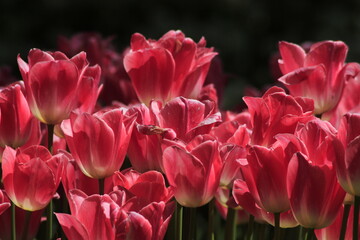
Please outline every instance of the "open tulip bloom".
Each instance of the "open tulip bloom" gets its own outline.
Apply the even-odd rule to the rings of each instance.
[[[0,240],[44,239],[42,221],[47,223],[47,240],[59,237],[61,229],[69,240],[181,239],[285,239],[312,239],[358,239],[360,196],[360,64],[345,62],[349,47],[343,42],[330,40],[302,45],[281,41],[279,45],[279,79],[282,85],[270,87],[262,94],[258,90],[247,91],[252,96],[244,96],[245,109],[241,112],[224,111],[219,104],[225,76],[220,70],[220,59],[213,47],[206,47],[205,37],[196,42],[180,31],[171,30],[156,40],[146,38],[140,33],[132,34],[128,48],[118,53],[109,38],[103,38],[97,33],[81,33],[69,38],[59,38],[59,51],[50,52],[31,48],[25,62],[19,55],[17,59],[22,81],[0,87]],[[54,211],[58,222],[52,223]],[[248,224],[238,229],[235,224]],[[57,223],[56,234],[51,231]],[[222,216],[225,220],[216,219],[217,215]]]

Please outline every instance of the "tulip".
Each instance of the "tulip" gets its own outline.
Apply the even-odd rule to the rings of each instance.
[[[174,188],[174,195],[176,199],[182,206],[189,207],[199,207],[208,203],[214,196],[219,185],[222,166],[217,141],[208,137],[205,135],[200,135],[188,144],[186,148],[182,148],[179,146],[170,146],[164,150],[163,157],[164,170],[170,185]]]
[[[308,149],[301,151],[294,154],[288,165],[287,178],[287,191],[289,196],[291,208],[297,221],[303,226],[309,228],[322,228],[328,226],[335,220],[336,216],[339,211],[345,197],[345,193],[337,182],[335,170],[333,166],[334,161],[339,161],[335,158],[344,158],[344,151],[340,142],[336,139],[334,135],[336,131],[328,122],[324,122],[320,120],[312,120],[295,133]]]
[[[63,162],[67,160],[66,156],[61,153],[52,156],[48,150],[44,147],[39,145],[34,145],[24,149],[19,148],[15,150],[10,147],[6,147],[3,156],[2,170],[3,172],[3,181],[6,192],[8,196],[15,205],[25,210],[34,211],[44,208],[50,202],[54,195],[60,182],[63,169]]]
[[[133,34],[131,41],[131,49],[124,59],[124,67],[130,77],[136,93],[140,101],[149,106],[151,100],[159,100],[165,103],[170,100],[178,96],[182,96],[188,98],[197,98],[204,83],[211,61],[216,54],[212,48],[205,48],[206,42],[203,37],[197,44],[191,39],[186,37],[181,31],[169,31],[157,41],[151,40],[146,40],[144,36],[138,33]]]
[[[75,189],[70,191],[70,202],[69,204],[74,206],[71,214],[55,213],[56,216],[64,232],[68,239],[89,240],[106,239],[115,240],[115,226],[116,220],[120,207],[107,195],[97,195],[97,194],[89,196],[79,190]]]
[[[160,172],[154,171],[149,171],[142,174],[131,169],[128,169],[121,172],[117,172],[112,176],[113,180],[114,190],[125,190],[130,197],[122,208],[128,211],[138,211],[148,205],[154,202],[169,202],[173,195],[172,191],[166,187],[165,181],[163,176]]]
[[[164,239],[165,234],[173,212],[175,205],[173,201],[171,204],[166,204],[163,202],[153,202],[143,208],[137,212],[131,211],[126,213],[122,212],[121,216],[118,221],[116,228],[117,234],[117,239],[141,239],[156,240],[160,240]]]
[[[168,145],[164,144],[164,139],[170,140],[179,139],[185,142],[189,142],[195,137],[200,134],[205,134],[209,133],[214,125],[221,121],[221,117],[213,101],[201,101],[179,97],[169,101],[164,107],[159,101],[152,101],[149,108],[144,105],[138,105],[129,110],[129,113],[138,112],[137,124],[130,142],[128,154],[133,167],[137,170],[143,172],[147,170],[154,170],[163,171],[162,156],[162,149]]]
[[[24,61],[18,55],[18,64],[25,84],[26,92],[26,96],[30,109],[34,116],[44,123],[54,125],[69,117],[70,112],[75,109],[79,105],[77,97],[81,80],[88,65],[86,55],[83,51],[69,60],[63,53],[59,52],[49,53],[51,52],[44,52],[38,49],[33,49],[29,51],[28,60],[29,64]]]
[[[24,91],[22,82],[18,82],[8,86],[0,91],[0,148],[5,148],[6,145],[15,148],[19,147],[25,144],[29,145],[34,144],[38,144],[40,140],[40,130],[39,121],[33,117],[31,113],[23,92]]]
[[[287,95],[283,89],[276,87],[271,87],[261,98],[253,97],[244,97],[244,100],[247,105],[251,118],[252,132],[250,144],[255,145],[270,146],[277,140],[273,137],[280,133],[294,133],[298,122],[306,122],[313,118],[313,100],[302,98],[295,98],[289,95]]]
[[[350,78],[355,77],[354,72],[346,70],[350,66],[344,62],[347,54],[348,48],[345,43],[338,41],[324,41],[312,44],[308,53],[298,45],[286,42],[279,42],[279,48],[282,59],[279,60],[279,65],[281,70],[284,75],[278,80],[286,85],[292,95],[313,98],[315,105],[315,114],[321,114],[334,108],[337,104],[342,94],[345,82]]]
[[[103,179],[111,175],[121,167],[125,157],[131,134],[135,118],[134,114],[128,118],[123,112],[124,109],[115,109],[109,111],[96,113],[92,115],[87,113],[78,114],[74,112],[70,115],[70,118],[62,123],[61,127],[63,131],[70,150],[81,170],[86,176],[98,179]]]

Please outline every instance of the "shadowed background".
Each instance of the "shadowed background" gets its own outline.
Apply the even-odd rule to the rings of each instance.
[[[259,88],[263,86],[274,82],[269,70],[269,62],[272,54],[276,52],[278,41],[284,40],[300,44],[306,41],[341,40],[348,44],[350,49],[347,61],[360,61],[360,1],[296,1],[277,0],[273,1],[231,0],[196,0],[173,1],[163,0],[154,2],[148,1],[121,0],[115,1],[105,0],[101,1],[77,0],[69,1],[47,0],[0,0],[0,66],[5,65],[12,66],[14,74],[20,77],[16,63],[16,57],[19,52],[25,59],[30,48],[39,48],[43,50],[55,50],[57,35],[62,35],[69,37],[76,33],[84,31],[97,31],[104,37],[115,36],[114,44],[119,51],[128,45],[132,33],[141,32],[145,37],[157,39],[170,29],[179,29],[196,41],[202,36],[206,37],[209,46],[215,47],[223,62],[224,71],[229,75],[229,83],[226,93],[227,105],[240,101],[244,85],[249,84]]]

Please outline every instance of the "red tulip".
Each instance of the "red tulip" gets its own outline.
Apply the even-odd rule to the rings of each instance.
[[[55,213],[56,216],[62,228],[68,239],[89,240],[107,239],[111,240],[115,240],[115,228],[116,220],[120,210],[120,207],[113,201],[109,195],[94,195],[88,196],[79,190],[75,189],[70,191],[70,204],[74,206],[71,214]]]
[[[3,181],[6,192],[11,201],[19,207],[29,211],[35,211],[46,207],[55,193],[60,182],[63,169],[63,162],[67,160],[65,155],[61,153],[52,156],[48,150],[44,147],[39,145],[34,145],[24,149],[19,148],[16,150],[6,146],[3,156],[2,170],[3,172]]]
[[[61,126],[70,150],[80,168],[84,174],[90,177],[100,179],[110,176],[122,166],[125,157],[131,134],[135,118],[135,115],[128,117],[123,113],[124,109],[116,109],[105,112],[99,112],[92,115],[86,113],[78,114],[73,112],[70,116],[70,119],[63,122]]]
[[[32,114],[42,122],[48,124],[57,124],[69,117],[70,112],[79,105],[77,97],[81,80],[84,75],[88,65],[86,55],[83,51],[69,60],[63,53],[59,52],[49,53],[51,52],[44,52],[38,49],[31,49],[27,58],[29,63],[24,62],[18,55],[18,63],[25,85],[26,91],[26,95]]]
[[[359,160],[360,154],[360,114],[356,113],[347,113],[343,118],[339,130],[338,134],[343,143],[345,147],[345,158],[335,158],[335,162],[334,162],[337,175],[339,182],[345,191],[353,195],[360,196],[360,164]],[[339,149],[343,149],[340,146]]]
[[[17,82],[19,83],[12,84],[1,90],[0,95],[0,147],[4,149],[5,145],[15,148],[22,146],[26,143],[28,145],[35,144],[39,143],[40,139],[40,130],[39,121],[33,117],[31,113],[27,102],[23,93],[24,89],[23,88],[22,82]]]
[[[127,211],[138,211],[148,205],[154,202],[169,202],[173,195],[172,191],[166,187],[165,181],[163,176],[160,172],[154,171],[149,171],[141,174],[131,169],[128,169],[121,172],[117,172],[112,176],[113,180],[114,190],[126,190],[127,195],[129,198],[126,203],[124,203],[123,209]]]
[[[178,146],[170,146],[164,150],[163,157],[164,170],[170,185],[174,188],[174,195],[177,201],[182,205],[188,207],[198,207],[206,204],[213,198],[219,185],[222,166],[218,148],[218,142],[203,135],[200,135],[188,144],[186,148],[182,148]]]
[[[341,143],[334,136],[335,130],[329,123],[318,120],[312,120],[295,133],[306,146],[306,151],[299,152],[294,155],[290,161],[287,173],[287,189],[290,201],[290,205],[296,219],[302,226],[309,228],[322,228],[328,226],[335,220],[336,216],[339,211],[345,197],[345,193],[337,182],[335,170],[333,166],[334,161],[339,161],[335,158],[343,158],[344,155]]]
[[[162,160],[162,139],[167,139],[172,140],[176,138],[186,142],[190,141],[199,134],[205,134],[209,133],[214,125],[222,120],[220,114],[216,109],[214,102],[210,101],[201,102],[196,100],[179,97],[170,101],[163,108],[161,103],[156,101],[152,101],[149,108],[144,105],[137,106],[129,110],[130,113],[134,112],[138,112],[137,127],[134,131],[129,147],[128,154],[131,162],[134,168],[139,171],[144,171],[152,169],[163,171]]]
[[[352,72],[347,71],[348,65],[345,64],[345,59],[347,54],[348,48],[345,43],[338,41],[323,41],[312,45],[307,53],[298,45],[286,42],[279,42],[279,48],[282,59],[279,60],[280,69],[284,75],[278,80],[286,85],[292,95],[313,98],[315,105],[315,114],[321,114],[330,110],[336,106],[342,94],[345,82],[349,78],[354,76]]]
[[[313,118],[312,114],[313,112],[313,103],[311,99],[295,98],[289,95],[287,95],[283,89],[276,87],[271,87],[261,98],[249,97],[244,97],[244,100],[248,107],[251,118],[252,129],[251,144],[266,146],[270,146],[275,140],[274,136],[279,133],[294,133],[298,122],[306,122]]]
[[[166,102],[178,96],[190,98],[197,98],[204,83],[212,59],[216,54],[212,48],[205,48],[206,42],[203,37],[197,44],[192,39],[188,38],[180,31],[169,31],[157,41],[151,40],[146,40],[145,37],[138,33],[134,34],[131,39],[131,49],[124,59],[124,66],[131,79],[136,93],[141,102],[149,105],[151,100],[158,100]]]

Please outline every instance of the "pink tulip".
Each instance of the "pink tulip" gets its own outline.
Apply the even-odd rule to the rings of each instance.
[[[79,88],[81,80],[85,76],[83,81],[87,81],[86,74],[88,63],[86,59],[86,55],[83,51],[69,60],[62,52],[44,52],[38,49],[33,49],[29,51],[28,60],[29,64],[24,61],[18,56],[18,63],[25,85],[26,91],[26,95],[32,114],[42,122],[48,124],[57,124],[69,117],[70,112],[79,106],[79,101],[77,97],[79,93]]]
[[[335,220],[336,216],[339,211],[345,197],[345,193],[337,181],[336,174],[333,163],[344,156],[344,151],[340,142],[336,139],[334,135],[336,131],[328,122],[324,122],[320,120],[312,120],[295,133],[305,145],[307,149],[297,153],[292,158],[288,166],[287,177],[287,189],[290,201],[290,205],[296,219],[302,226],[309,228],[322,228],[328,226]]]
[[[75,189],[70,191],[70,204],[74,206],[71,214],[55,213],[56,216],[62,228],[68,239],[89,240],[107,239],[111,240],[115,240],[115,228],[116,220],[120,210],[120,208],[107,194],[103,195],[99,195],[97,194],[89,196],[79,190]]]
[[[164,106],[159,102],[153,100],[148,108],[144,105],[137,105],[129,110],[129,113],[138,112],[137,125],[132,136],[129,147],[128,154],[133,167],[137,170],[143,172],[147,170],[154,170],[163,171],[162,160],[162,149],[163,139],[173,140],[179,139],[185,142],[189,142],[195,137],[200,134],[205,134],[209,133],[214,125],[221,121],[221,114],[217,111],[215,103],[211,101],[199,102],[201,101],[179,97],[172,100]]]
[[[32,116],[27,102],[23,93],[24,89],[22,82],[18,82],[8,86],[0,91],[0,147],[3,151],[6,145],[15,148],[22,146],[26,144],[28,146],[34,144],[38,144],[40,141],[40,125],[38,120]]]
[[[251,140],[251,144],[266,146],[270,146],[275,140],[274,136],[279,133],[294,133],[298,122],[306,122],[313,118],[312,114],[313,112],[313,104],[312,100],[303,98],[295,98],[289,95],[287,95],[283,89],[276,87],[271,87],[261,98],[251,97],[244,97],[244,100],[248,107],[251,118],[252,131]]]
[[[315,114],[321,114],[334,108],[338,102],[342,94],[345,82],[350,78],[354,76],[352,71],[346,69],[350,66],[344,62],[347,54],[348,48],[345,43],[338,41],[324,41],[312,44],[308,53],[298,45],[286,42],[279,42],[279,48],[282,59],[279,60],[280,69],[284,75],[278,80],[286,85],[292,95],[313,98],[315,105]]]
[[[164,150],[163,157],[164,170],[170,185],[174,188],[174,195],[177,201],[182,205],[188,207],[198,207],[206,204],[213,198],[219,185],[222,166],[217,141],[201,134],[188,144],[186,148],[182,148],[178,146],[170,146]]]
[[[3,181],[6,192],[11,201],[19,207],[29,211],[35,211],[46,207],[54,195],[60,182],[63,169],[63,162],[67,160],[66,156],[61,153],[52,156],[48,150],[44,147],[39,145],[34,145],[24,149],[19,148],[16,150],[6,146],[3,156],[2,170],[3,172]]]
[[[109,111],[96,113],[92,115],[86,113],[78,114],[73,112],[70,116],[70,119],[63,122],[61,126],[70,150],[82,172],[89,177],[100,179],[110,176],[122,166],[125,157],[131,134],[135,118],[135,115],[128,117],[123,113],[124,109],[115,109]]]
[[[124,59],[124,63],[125,69],[130,77],[139,100],[149,106],[151,100],[160,100],[164,103],[178,96],[190,98],[197,98],[204,83],[212,59],[216,54],[212,48],[205,48],[206,42],[203,37],[197,44],[192,39],[188,38],[180,31],[169,31],[157,41],[151,40],[146,40],[145,37],[138,33],[133,34],[131,41],[131,49]]]
[[[129,198],[126,203],[124,203],[123,209],[129,211],[138,211],[148,205],[154,202],[169,202],[173,195],[172,191],[166,187],[165,181],[163,176],[160,172],[154,171],[149,171],[141,174],[131,169],[128,169],[121,172],[117,172],[112,176],[113,180],[114,190],[125,190]]]

